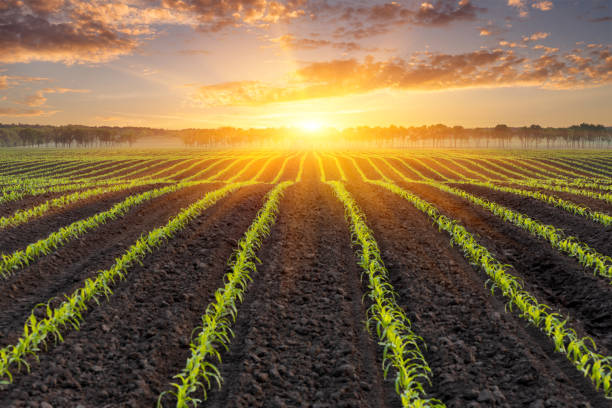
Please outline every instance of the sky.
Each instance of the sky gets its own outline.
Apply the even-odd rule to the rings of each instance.
[[[236,0],[0,0],[0,123],[76,124],[114,126],[140,126],[176,129],[184,128],[301,126],[306,128],[398,125],[415,126],[439,123],[469,127],[490,126],[503,123],[513,127],[534,124],[559,127],[585,122],[612,125],[612,0],[430,0],[426,1]]]

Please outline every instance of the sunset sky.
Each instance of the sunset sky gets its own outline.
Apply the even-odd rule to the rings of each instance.
[[[0,123],[20,123],[148,126],[170,128],[234,126],[245,127],[269,127],[314,124],[337,127],[398,124],[407,126],[440,123],[465,126],[524,125],[566,126],[584,121],[612,125],[612,13],[610,0],[501,0],[377,1],[155,0],[0,0]]]

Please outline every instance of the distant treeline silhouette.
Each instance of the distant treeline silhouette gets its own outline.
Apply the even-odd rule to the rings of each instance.
[[[193,129],[171,130],[136,127],[92,127],[75,125],[59,126],[27,125],[0,125],[0,146],[63,147],[104,147],[131,145],[144,138],[155,137],[179,140],[187,146],[207,148],[242,147],[306,147],[310,146],[329,147],[360,147],[413,148],[417,147],[454,148],[604,148],[612,147],[612,129],[599,125],[583,123],[565,128],[545,128],[538,125],[515,127],[500,124],[492,128],[467,128],[440,124],[416,127],[391,126],[387,127],[357,127],[340,130],[329,128],[314,132],[293,128],[244,129],[231,127],[208,129]]]

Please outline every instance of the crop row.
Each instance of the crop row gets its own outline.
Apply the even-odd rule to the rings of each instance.
[[[612,216],[604,213],[592,210],[588,208],[554,196],[543,193],[539,191],[533,191],[520,189],[511,187],[501,186],[488,182],[478,182],[472,181],[465,184],[467,184],[485,187],[495,191],[506,192],[521,196],[535,199],[549,204],[573,214],[579,215],[587,218],[595,222],[608,226],[612,224]],[[530,184],[534,186],[538,184]]]
[[[430,382],[431,370],[422,353],[420,345],[424,340],[413,332],[410,321],[404,312],[395,301],[396,295],[392,287],[388,282],[388,272],[385,267],[377,244],[371,231],[365,222],[365,218],[357,204],[341,182],[330,180],[329,184],[338,198],[343,203],[345,210],[345,216],[350,226],[353,243],[359,246],[359,263],[367,280],[369,291],[368,296],[372,304],[368,310],[367,327],[371,330],[374,325],[379,342],[383,349],[383,372],[386,378],[392,367],[396,374],[395,383],[395,390],[401,396],[402,407],[445,407],[443,403],[436,399],[426,398],[422,382]]]
[[[478,205],[504,220],[525,230],[536,236],[549,242],[551,246],[561,252],[576,258],[583,266],[593,269],[595,273],[608,279],[612,279],[612,257],[600,253],[583,242],[574,237],[568,237],[559,229],[551,225],[544,224],[525,215],[493,202],[488,201],[459,189],[438,183],[431,183],[432,185],[441,190],[461,197],[473,203]]]
[[[26,357],[40,352],[40,346],[47,343],[51,337],[56,341],[63,341],[62,330],[69,326],[78,329],[83,318],[83,314],[87,309],[92,300],[97,302],[101,296],[109,297],[112,293],[112,287],[117,279],[125,279],[128,269],[136,263],[140,261],[155,248],[160,246],[206,209],[228,194],[250,183],[237,183],[228,185],[208,193],[201,199],[180,212],[168,222],[165,226],[157,228],[140,238],[108,269],[99,272],[95,279],[87,279],[83,287],[78,289],[70,295],[56,308],[52,308],[48,302],[46,309],[46,316],[39,320],[33,311],[24,326],[24,331],[16,343],[0,349],[0,379],[5,383],[12,381],[11,367],[16,364],[19,370],[23,364],[30,369]]]
[[[517,308],[520,316],[544,332],[554,343],[556,351],[563,353],[575,367],[592,381],[596,389],[602,389],[606,398],[612,398],[612,357],[602,355],[597,353],[594,341],[590,338],[580,338],[574,329],[570,328],[568,324],[569,319],[556,312],[552,312],[550,307],[537,301],[535,297],[523,289],[522,285],[519,279],[508,272],[509,266],[501,263],[462,226],[458,222],[440,214],[436,208],[426,201],[392,183],[381,181],[370,181],[406,199],[418,209],[429,216],[438,228],[447,232],[451,237],[451,243],[459,246],[468,260],[482,269],[490,278],[491,289],[499,289],[504,297],[508,299],[509,309]]]
[[[222,379],[218,368],[212,360],[221,361],[220,348],[228,349],[233,333],[231,327],[238,313],[237,306],[242,300],[248,284],[252,279],[251,275],[255,273],[257,260],[256,252],[261,246],[263,239],[269,235],[270,230],[276,219],[279,203],[285,189],[293,184],[290,180],[277,185],[267,194],[265,203],[256,216],[254,220],[238,243],[238,247],[233,254],[229,261],[231,269],[224,277],[225,285],[217,290],[214,295],[215,301],[208,305],[202,317],[202,325],[197,334],[190,344],[191,354],[181,372],[173,377],[178,381],[171,384],[173,390],[164,392],[159,396],[158,403],[159,407],[165,394],[171,394],[177,399],[176,408],[183,408],[196,405],[201,401],[192,395],[199,389],[203,391],[205,398],[214,381],[220,388]]]

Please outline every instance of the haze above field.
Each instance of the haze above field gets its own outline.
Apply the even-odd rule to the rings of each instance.
[[[383,2],[356,1],[176,0],[10,0],[0,3],[0,122],[137,126],[183,128],[296,126],[314,131],[321,127],[384,126],[391,124],[414,126],[439,122],[462,126],[528,125],[532,123],[558,127],[584,122],[611,124],[612,100],[612,11],[608,0],[568,1],[510,0],[497,1],[443,0]]]

